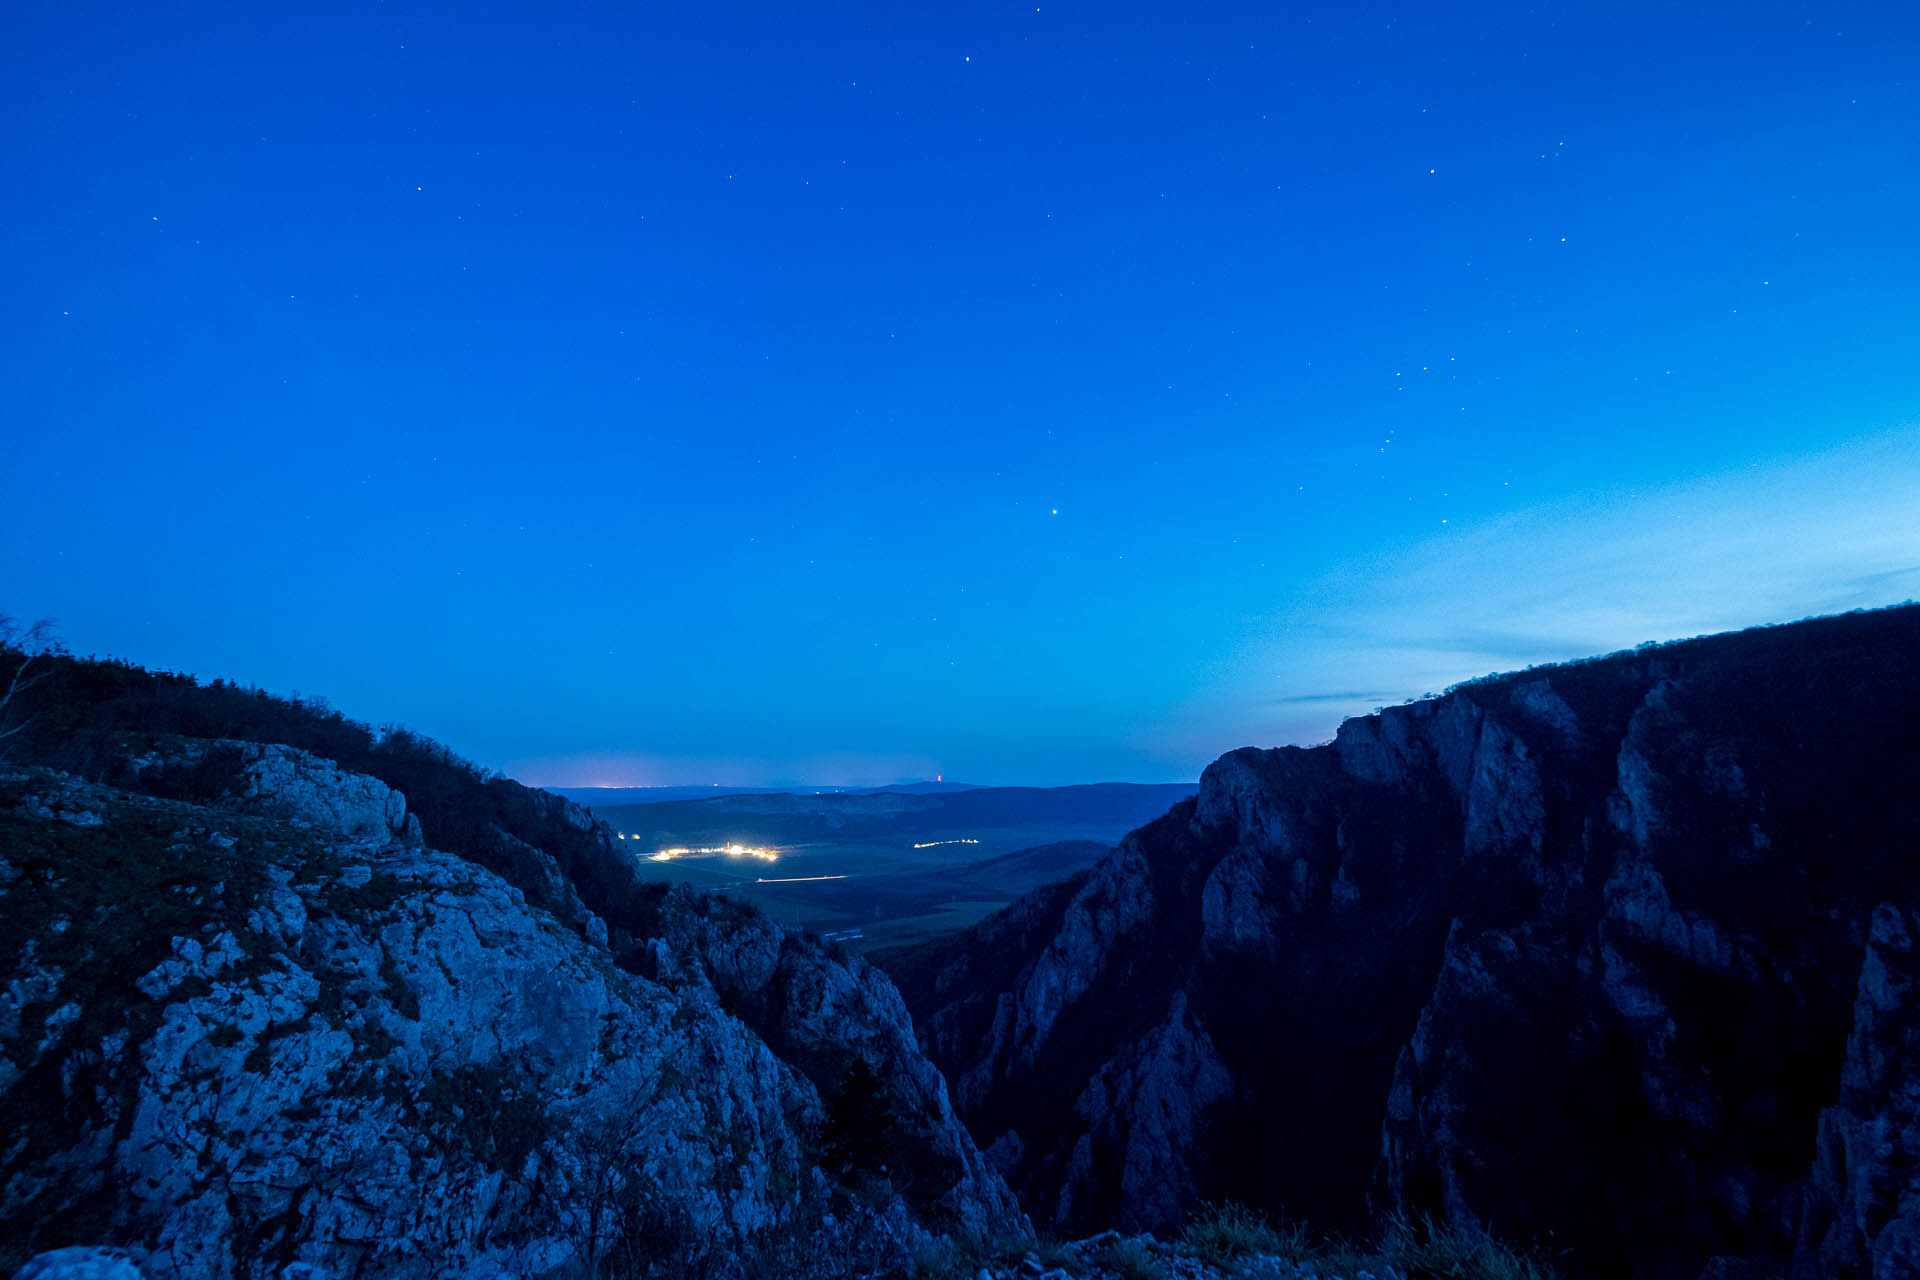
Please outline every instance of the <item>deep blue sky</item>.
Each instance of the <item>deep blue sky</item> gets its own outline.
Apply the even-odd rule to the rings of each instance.
[[[855,782],[934,773],[1000,783],[1189,778],[1225,748],[1326,737],[1339,717],[1491,670],[1920,594],[1920,12],[1908,5],[1097,5],[826,6],[12,5],[0,43],[1,465],[7,476],[0,610],[55,618],[72,648],[323,696],[362,719],[405,722],[535,783]]]

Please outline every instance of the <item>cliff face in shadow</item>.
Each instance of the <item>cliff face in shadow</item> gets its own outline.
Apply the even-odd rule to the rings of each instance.
[[[1692,641],[1477,682],[1447,695],[1347,722],[1330,745],[1229,753],[1205,771],[1198,796],[1135,833],[1091,872],[1033,895],[968,932],[892,962],[929,1054],[948,1074],[961,1112],[1042,1225],[1161,1227],[1198,1199],[1229,1197],[1338,1229],[1390,1211],[1431,1213],[1561,1251],[1575,1274],[1689,1277],[1734,1258],[1809,1275],[1908,1275],[1920,1233],[1914,1116],[1915,941],[1920,907],[1920,609],[1909,607]]]

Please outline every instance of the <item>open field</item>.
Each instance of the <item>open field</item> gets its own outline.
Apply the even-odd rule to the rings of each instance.
[[[964,929],[1007,905],[1006,900],[957,901],[928,914],[888,919],[863,930],[860,938],[847,940],[844,944],[848,949],[861,954],[882,949],[912,945],[940,935]]]
[[[1095,841],[1068,841],[964,863],[938,863],[929,858],[903,857],[898,849],[883,846],[821,844],[780,851],[776,862],[720,855],[677,858],[667,863],[640,858],[642,874],[671,883],[686,883],[705,890],[727,892],[756,903],[782,923],[823,933],[860,932],[862,936],[845,940],[852,951],[904,944],[963,928],[1039,885],[1067,877],[1098,860],[1111,846]]]
[[[945,795],[743,795],[651,805],[614,805],[595,811],[620,834],[646,876],[728,893],[753,901],[783,923],[825,934],[850,934],[844,944],[855,951],[909,944],[965,927],[1034,888],[1089,867],[1128,831],[1157,816],[1192,788],[1111,784],[1099,787],[982,789]],[[702,852],[731,845],[755,852]]]

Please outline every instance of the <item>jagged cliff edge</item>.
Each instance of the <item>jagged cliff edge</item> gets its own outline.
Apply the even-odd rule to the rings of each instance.
[[[1197,798],[1135,833],[1091,872],[1038,892],[961,936],[888,961],[965,1117],[1042,1226],[1163,1227],[1201,1198],[1232,1198],[1344,1229],[1394,1213],[1429,1213],[1558,1252],[1575,1274],[1864,1276],[1920,1275],[1920,1140],[1914,1138],[1915,930],[1920,903],[1920,610],[1910,606],[1676,644],[1477,682],[1440,697],[1347,722],[1327,746],[1230,752],[1205,771]]]

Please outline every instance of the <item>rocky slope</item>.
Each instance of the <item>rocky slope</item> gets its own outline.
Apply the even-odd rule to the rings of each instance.
[[[881,974],[728,903],[656,892],[625,873],[609,833],[567,801],[459,773],[443,752],[378,758],[415,772],[440,806],[421,812],[387,782],[291,745],[130,733],[121,692],[76,707],[100,674],[69,663],[44,714],[103,726],[84,750],[89,778],[17,758],[0,782],[0,1274],[39,1251],[81,1244],[124,1248],[150,1276],[217,1277],[842,1274],[902,1263],[938,1235],[1020,1230],[1026,1220],[955,1117],[941,1077],[920,1054],[900,998]],[[453,803],[491,787],[498,803],[482,817]],[[24,754],[72,764],[44,741]]]
[[[946,1070],[961,1110],[1042,1226],[1161,1228],[1201,1198],[1231,1197],[1342,1229],[1391,1212],[1429,1213],[1562,1253],[1573,1274],[1692,1278],[1704,1273],[1890,1276],[1920,1272],[1920,1144],[1914,1139],[1920,1018],[1920,609],[1910,607],[1717,637],[1488,680],[1344,725],[1330,745],[1228,754],[1205,771],[1198,796],[1132,836],[1091,872],[1036,894],[963,935],[892,963],[932,1059]]]

